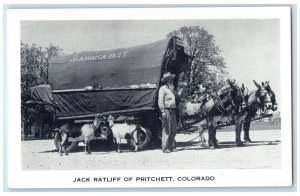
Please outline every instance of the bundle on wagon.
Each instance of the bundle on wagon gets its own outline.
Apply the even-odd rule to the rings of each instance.
[[[139,145],[141,149],[160,141],[161,133],[161,122],[159,118],[159,111],[157,102],[158,96],[158,90],[161,84],[161,78],[164,73],[169,72],[176,75],[174,80],[175,88],[177,88],[180,75],[189,69],[190,57],[184,52],[184,48],[182,40],[175,36],[170,38],[143,45],[112,50],[98,51],[89,51],[77,53],[65,56],[59,56],[52,59],[49,68],[49,77],[50,85],[44,85],[35,87],[31,89],[32,100],[46,103],[55,106],[56,124],[58,129],[63,125],[68,126],[69,132],[66,137],[66,151],[69,152],[75,148],[79,142],[85,140],[79,128],[88,123],[94,130],[92,140],[113,140],[113,136],[111,126],[117,123],[124,123],[141,127],[138,143],[133,136],[132,138],[133,133],[125,133],[124,136],[128,144],[134,146]],[[61,135],[57,132],[54,139],[57,148],[60,149],[62,141]],[[95,116],[101,119],[96,122]]]

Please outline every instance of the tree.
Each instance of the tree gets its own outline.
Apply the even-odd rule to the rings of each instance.
[[[185,51],[190,56],[192,60],[190,70],[185,73],[184,81],[179,81],[182,83],[187,83],[189,89],[186,95],[182,96],[188,96],[193,95],[194,91],[198,90],[198,85],[202,84],[214,90],[215,91],[220,89],[225,83],[223,78],[227,75],[226,68],[226,64],[223,57],[220,55],[221,51],[219,47],[215,44],[214,36],[204,29],[197,26],[191,26],[187,27],[185,26],[167,34],[167,37],[176,36],[182,39],[184,43]]]
[[[34,44],[30,46],[22,42],[21,43],[21,101],[21,107],[22,119],[25,125],[30,124],[40,117],[41,112],[46,108],[40,105],[36,105],[33,107],[29,107],[25,104],[30,98],[30,88],[42,84],[49,84],[48,77],[48,70],[50,59],[55,56],[61,54],[62,50],[58,47],[51,44],[47,47],[43,48],[35,45]]]

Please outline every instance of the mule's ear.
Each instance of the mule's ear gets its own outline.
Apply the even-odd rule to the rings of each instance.
[[[263,87],[265,85],[263,81],[262,84]]]
[[[234,87],[230,80],[228,78],[227,81],[231,88],[233,88]]]
[[[245,91],[245,87],[243,83],[242,84],[241,90],[244,92]]]
[[[254,80],[253,81],[254,83],[258,89],[259,89],[263,88]]]

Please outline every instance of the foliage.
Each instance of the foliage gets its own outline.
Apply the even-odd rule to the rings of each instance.
[[[26,123],[31,123],[37,118],[38,118],[41,113],[41,111],[45,109],[42,105],[36,105],[29,107],[26,103],[30,98],[30,88],[41,84],[45,84],[49,83],[48,78],[48,70],[50,59],[55,56],[59,55],[63,51],[58,47],[51,44],[47,47],[43,48],[35,45],[34,44],[30,46],[22,42],[21,43],[21,98],[21,102],[22,120]]]
[[[183,97],[187,97],[193,95],[195,91],[199,90],[199,85],[201,84],[215,91],[216,91],[223,87],[225,83],[224,79],[227,75],[226,68],[226,64],[223,57],[220,55],[221,51],[219,47],[215,44],[214,36],[204,29],[197,26],[190,26],[188,27],[184,26],[168,34],[166,37],[177,36],[183,40],[186,53],[190,55],[192,60],[190,70],[189,72],[185,73],[184,81],[179,81],[188,85],[188,90]]]

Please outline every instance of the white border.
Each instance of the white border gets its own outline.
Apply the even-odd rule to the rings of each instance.
[[[6,130],[8,135],[8,184],[9,188],[92,188],[143,187],[255,187],[284,186],[292,186],[292,181],[291,120],[291,55],[290,8],[286,7],[275,7],[269,8],[265,7],[245,8],[151,8],[83,9],[12,9],[7,11],[7,85],[8,110],[6,114],[8,119],[7,126],[10,130]],[[167,183],[152,182],[146,183],[127,182],[101,184],[95,183],[72,183],[72,179],[76,176],[95,177],[95,171],[22,171],[21,164],[21,133],[20,128],[21,124],[20,113],[20,20],[27,20],[129,20],[133,19],[144,20],[191,19],[273,19],[276,18],[280,19],[280,35],[281,89],[282,137],[282,169],[272,170],[273,169],[263,170],[252,169],[248,170],[229,169],[223,170],[175,170],[139,171],[138,176],[153,176],[154,173],[159,173],[159,176],[193,176],[196,174],[216,176],[216,181],[208,183],[191,182],[173,183],[175,182]],[[101,171],[101,176],[135,176],[133,171],[126,170],[121,172],[111,171]]]

